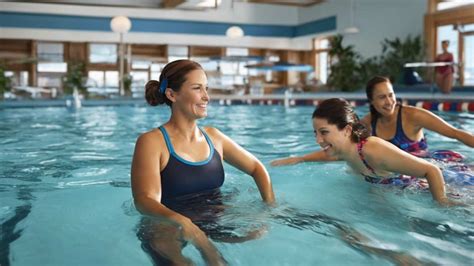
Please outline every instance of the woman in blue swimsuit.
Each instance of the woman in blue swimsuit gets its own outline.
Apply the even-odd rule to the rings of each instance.
[[[367,83],[366,90],[367,97],[370,103],[370,113],[361,119],[361,123],[365,125],[373,135],[388,141],[401,149],[419,157],[428,157],[445,161],[459,161],[463,159],[461,154],[451,151],[440,151],[428,152],[428,145],[423,132],[424,128],[431,130],[447,137],[456,139],[470,147],[474,147],[474,135],[468,132],[455,128],[439,117],[432,113],[421,108],[410,106],[404,106],[397,103],[393,88],[388,78],[376,76]],[[311,161],[330,161],[336,159],[328,156],[321,150],[301,156],[285,158],[273,161],[272,165],[276,166],[281,165],[285,165]]]
[[[466,131],[455,128],[442,119],[431,112],[421,108],[410,106],[404,106],[396,102],[395,94],[392,86],[388,78],[376,76],[367,83],[366,90],[367,97],[370,103],[370,113],[361,120],[372,132],[372,136],[377,136],[390,142],[402,149],[415,155],[422,157],[431,157],[427,150],[428,146],[423,131],[425,128],[450,138],[456,139],[461,142],[470,147],[474,147],[474,135]],[[453,153],[453,160],[461,159]]]
[[[313,113],[313,126],[317,141],[321,148],[327,156],[346,161],[353,170],[363,176],[365,180],[374,183],[426,187],[427,182],[433,198],[442,205],[453,205],[452,201],[446,197],[444,180],[441,171],[437,166],[403,151],[392,144],[380,138],[371,136],[366,128],[359,120],[349,103],[343,99],[333,98],[321,102]]]
[[[166,263],[177,264],[186,264],[190,262],[180,253],[184,243],[190,242],[198,248],[207,263],[216,265],[224,263],[223,259],[207,237],[201,225],[203,215],[210,216],[220,208],[219,188],[224,182],[223,160],[252,176],[260,192],[263,201],[270,204],[275,201],[270,178],[264,166],[259,160],[217,129],[212,127],[198,127],[197,120],[207,116],[207,106],[210,100],[207,91],[207,77],[201,66],[196,62],[189,60],[177,60],[166,65],[160,76],[160,81],[149,81],[146,85],[146,100],[152,106],[167,104],[171,109],[171,118],[157,129],[142,134],[137,141],[133,158],[131,173],[132,190],[135,204],[138,210],[149,217],[157,218],[161,222],[145,221],[144,226],[153,229],[140,230],[139,234],[145,249]],[[217,206],[211,210],[191,208],[193,201]]]

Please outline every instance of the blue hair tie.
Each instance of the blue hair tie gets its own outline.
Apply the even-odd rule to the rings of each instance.
[[[165,93],[168,83],[168,81],[166,78],[164,79],[160,82],[160,93],[163,94]]]

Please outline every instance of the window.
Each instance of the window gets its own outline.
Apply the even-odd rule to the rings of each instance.
[[[64,57],[63,55],[64,51],[63,44],[61,43],[56,43],[38,42],[37,47],[37,57],[39,62],[62,62],[64,61]]]
[[[133,60],[132,63],[132,69],[137,70],[148,70],[150,67],[151,63],[150,61],[142,60]]]
[[[436,54],[438,54],[442,53],[441,41],[446,40],[448,40],[450,44],[448,49],[453,55],[455,61],[457,61],[458,55],[458,32],[454,29],[452,25],[445,25],[437,27],[437,38],[438,40],[436,44]]]
[[[105,71],[105,79],[104,84],[105,82],[105,87],[118,87],[119,85],[119,75],[118,71]]]
[[[28,86],[28,76],[29,72],[27,71],[5,71],[5,76],[10,78],[12,83],[11,84],[12,87],[20,86],[20,87],[24,86]]]
[[[330,71],[330,60],[329,53],[330,45],[328,37],[323,39],[316,39],[314,44],[315,48],[315,56],[316,68],[315,66],[316,72],[316,76],[319,81],[325,84],[326,84]]]
[[[442,0],[437,3],[437,10],[442,10],[449,9],[462,6],[474,4],[474,0]]]
[[[64,48],[62,43],[38,42],[36,52],[38,60],[37,67],[37,85],[40,87],[47,87],[51,88],[53,87],[57,88],[61,87],[62,80],[62,76],[67,72],[67,63],[64,62]]]
[[[150,68],[151,72],[150,79],[157,80],[159,80],[159,76],[161,75],[161,71],[163,67],[164,69],[165,64],[155,63],[153,63]]]
[[[48,63],[43,63],[39,62],[37,65],[37,71],[40,72],[60,73],[66,73],[67,71],[67,63],[61,62],[63,63],[52,63],[46,62]]]
[[[89,62],[92,63],[104,63],[113,64],[117,63],[118,53],[116,44],[90,44],[89,49]]]
[[[61,86],[62,75],[53,74],[49,73],[38,73],[38,83],[37,83],[39,87],[55,87],[57,88]]]
[[[95,87],[100,88],[104,87],[105,81],[104,83],[105,77],[105,73],[102,71],[89,71],[88,74],[88,79],[89,77],[90,81],[88,81],[88,87]]]
[[[168,48],[168,61],[170,62],[181,59],[188,59],[189,55],[189,50],[187,46],[183,46],[169,45]]]
[[[248,48],[227,48],[226,51],[226,55],[229,56],[248,56],[249,53]]]
[[[209,60],[209,58],[195,57],[192,58],[192,59],[200,64],[206,72],[211,71],[217,71],[218,67],[218,61],[214,60]]]
[[[105,87],[118,87],[119,85],[119,76],[118,71],[89,71],[88,73],[88,77],[89,79],[88,84],[92,87],[102,88]]]

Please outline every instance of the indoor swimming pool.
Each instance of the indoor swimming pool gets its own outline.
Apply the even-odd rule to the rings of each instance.
[[[370,184],[351,173],[343,162],[310,163],[281,167],[271,167],[270,162],[277,158],[307,153],[317,148],[311,123],[311,116],[314,107],[252,106],[228,106],[210,105],[207,119],[200,121],[200,125],[211,125],[219,129],[255,155],[265,164],[272,178],[277,205],[272,208],[263,204],[252,178],[225,164],[226,181],[221,189],[223,203],[226,207],[217,222],[221,227],[237,235],[252,231],[259,231],[257,239],[239,243],[213,242],[230,265],[390,265],[402,262],[411,263],[417,262],[450,265],[472,265],[474,260],[474,187],[450,187],[467,206],[462,207],[442,208],[435,204],[428,192],[403,190]],[[137,236],[141,218],[133,205],[130,186],[130,165],[136,139],[139,135],[167,121],[170,112],[168,107],[117,106],[113,107],[87,107],[76,110],[61,108],[31,108],[3,109],[0,113],[0,221],[2,225],[0,248],[0,265],[152,265],[152,261],[143,249]],[[431,150],[448,149],[463,153],[471,166],[474,162],[474,149],[432,132],[425,131]],[[439,112],[438,114],[453,125],[474,133],[474,113]],[[199,266],[204,264],[198,250],[191,245],[187,245],[182,252]],[[368,111],[368,107],[356,107],[361,116]]]

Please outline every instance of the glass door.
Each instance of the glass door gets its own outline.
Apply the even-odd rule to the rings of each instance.
[[[463,85],[466,86],[470,85],[474,85],[474,32],[467,32],[462,34],[462,60],[463,64],[461,66],[461,80],[463,81]]]

